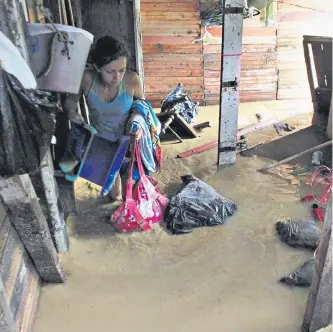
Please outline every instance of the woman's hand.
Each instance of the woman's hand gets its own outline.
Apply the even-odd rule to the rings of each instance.
[[[135,133],[131,134],[134,136],[136,140],[140,140],[140,139],[142,135],[142,129],[140,125],[138,125],[138,127]]]
[[[75,123],[79,124],[83,124],[85,121],[82,115],[78,113],[74,112],[76,113],[70,113],[69,116],[69,120]]]

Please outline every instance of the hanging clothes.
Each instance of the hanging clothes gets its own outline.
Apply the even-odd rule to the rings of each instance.
[[[5,177],[9,177],[26,173],[30,173],[38,169],[46,153],[49,149],[55,128],[55,116],[57,111],[61,111],[61,105],[56,94],[51,93],[38,90],[29,90],[25,89],[18,79],[14,76],[0,69],[0,94],[1,92],[0,104],[0,176]]]

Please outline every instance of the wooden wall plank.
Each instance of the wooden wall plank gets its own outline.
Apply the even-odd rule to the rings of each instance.
[[[197,98],[201,98],[205,102],[218,104],[220,96],[218,91],[221,61],[221,45],[222,27],[215,27],[207,29],[213,37],[204,36],[205,30],[200,28],[199,0],[141,0],[143,35],[143,48],[147,89],[148,96],[159,103],[165,97],[164,92],[169,91],[170,87],[181,82],[193,92],[202,87],[205,91],[203,97],[197,94],[192,94]],[[315,3],[310,0],[295,0],[292,4],[281,2],[276,6],[276,15],[277,23],[275,27],[263,27],[258,17],[244,20],[241,73],[241,101],[253,101],[298,98],[309,98],[309,90],[303,52],[302,39],[303,34],[313,34],[328,35],[330,30],[328,23],[330,18],[329,0],[325,0]],[[203,44],[192,44],[192,40],[203,37]]]
[[[181,82],[189,94],[191,98],[201,103],[204,101],[203,68],[203,64],[202,45],[192,44],[193,40],[200,38],[201,32],[201,24],[199,12],[199,0],[182,0],[160,1],[142,0],[141,6],[143,45],[146,97],[154,106],[159,107],[162,101],[167,95],[171,91]]]
[[[143,3],[141,4],[141,8],[142,12],[158,12],[162,13],[171,12],[181,12],[179,13],[188,12],[197,12],[199,9],[199,4],[197,3],[176,3],[178,4],[168,2],[164,3],[161,3],[158,2],[154,3]]]
[[[279,73],[278,84],[277,99],[310,99],[311,97],[307,74],[303,48],[303,35],[324,35],[331,34],[330,24],[331,16],[329,13],[330,9],[330,1],[326,0],[314,2],[309,0],[294,0],[292,5],[282,2],[278,3],[277,46],[277,68]]]
[[[10,316],[15,326],[11,331],[15,331],[26,332],[31,331],[32,323],[25,329],[21,328],[22,323],[25,315],[29,315],[31,317],[35,317],[36,307],[31,305],[26,306],[27,299],[31,296],[37,304],[39,294],[40,280],[38,273],[23,245],[15,229],[12,225],[9,214],[7,214],[7,210],[0,202],[0,282],[3,288],[3,299],[7,304]],[[32,279],[39,286],[30,292],[29,287]],[[0,329],[4,327],[0,324]]]
[[[276,64],[276,27],[263,27],[257,16],[256,18],[244,20],[241,62],[240,93],[240,101],[245,102],[271,100],[276,100],[277,77]],[[209,37],[204,40],[203,52],[204,66],[205,100],[207,104],[218,104],[220,99],[220,94],[219,90],[220,82],[221,50],[222,26],[218,27],[208,28],[208,31],[214,38]]]

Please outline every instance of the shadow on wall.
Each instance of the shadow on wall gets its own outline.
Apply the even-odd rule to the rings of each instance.
[[[110,35],[125,42],[128,47],[132,57],[129,62],[128,67],[131,69],[135,69],[135,50],[133,5],[133,1],[125,1],[121,2],[119,1],[101,0],[97,1],[91,0],[82,0],[82,12],[83,28],[93,34],[95,43],[101,36]]]

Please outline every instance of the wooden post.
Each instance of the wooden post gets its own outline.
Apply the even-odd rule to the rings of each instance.
[[[4,203],[9,209],[11,216],[11,220],[24,246],[32,259],[41,278],[46,282],[64,282],[65,276],[59,262],[59,258],[53,243],[47,222],[44,215],[33,187],[29,176],[27,175],[17,176],[7,179],[1,179],[0,184],[0,195]]]
[[[134,26],[135,48],[136,66],[136,70],[142,81],[143,91],[145,91],[144,86],[144,64],[143,60],[142,41],[142,36],[141,21],[140,4],[140,0],[133,0],[133,6]]]
[[[24,11],[18,0],[3,0],[1,4],[0,17],[0,29],[12,42],[18,49],[25,60],[30,63],[29,59],[30,59],[28,48],[27,39],[27,33],[25,24],[24,19]]]
[[[83,25],[82,11],[81,9],[82,7],[81,0],[74,0],[74,4],[73,2],[75,15],[76,27],[77,27],[82,29]]]
[[[54,243],[58,252],[67,252],[69,248],[69,241],[64,216],[60,213],[58,205],[58,195],[57,184],[54,177],[54,170],[52,157],[50,151],[48,151],[45,156],[38,171],[34,174],[30,175],[34,188],[42,206],[44,214],[46,217]]]
[[[303,324],[303,332],[314,332],[332,323],[332,206],[330,201],[327,206],[325,219],[323,229],[323,235],[321,239],[320,244],[316,258],[316,267],[307,303]]]
[[[332,101],[331,101],[329,113],[328,124],[327,122],[327,127],[326,131],[329,138],[332,140]]]
[[[18,328],[16,326],[14,318],[9,306],[9,305],[2,280],[0,279],[0,331],[3,332],[18,332]]]
[[[56,185],[53,175],[53,167],[52,160],[50,160],[50,154],[48,153],[43,162],[41,168],[39,179],[34,178],[34,184],[39,196],[46,198],[40,202],[44,203],[44,210],[50,223],[52,234],[58,249],[60,252],[64,252],[68,251],[68,239],[65,226],[61,219],[57,204]],[[4,10],[0,10],[0,29],[13,43],[20,51],[23,57],[30,66],[31,63],[29,57],[27,42],[27,32],[25,28],[24,21],[23,6],[22,8],[17,0],[5,0]],[[42,188],[41,192],[38,188]]]
[[[221,76],[220,99],[219,133],[218,156],[218,165],[234,164],[236,160],[237,127],[238,119],[239,89],[242,43],[243,17],[243,9],[244,5],[242,1],[234,0],[221,0],[220,2],[223,7],[222,49],[221,60]]]

